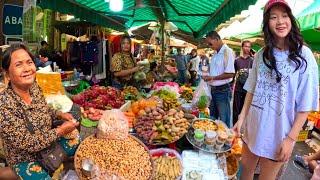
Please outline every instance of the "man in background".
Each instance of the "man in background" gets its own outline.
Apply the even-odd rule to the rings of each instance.
[[[189,68],[190,76],[191,76],[190,81],[191,85],[193,86],[197,86],[198,77],[199,71],[200,58],[197,54],[197,50],[196,49],[192,49],[191,53],[190,54]]]
[[[235,72],[234,65],[234,54],[231,48],[224,44],[219,34],[215,31],[210,31],[206,36],[206,42],[211,48],[217,52],[211,59],[209,72],[209,76],[202,76],[204,80],[208,82],[211,87],[211,91],[212,99],[210,105],[210,114],[211,118],[215,119],[219,119],[226,123],[229,128],[231,127],[231,103],[230,105],[232,95],[231,90],[231,83]]]
[[[246,94],[246,90],[242,89],[248,77],[249,73],[249,69],[253,68],[252,67],[253,59],[251,56],[251,51],[250,53],[251,47],[251,42],[249,41],[243,41],[242,44],[242,55],[238,57],[235,61],[235,70],[236,74],[235,83],[234,95],[233,106],[233,121],[234,125],[236,123],[238,119],[238,115],[239,115],[243,106]]]
[[[188,66],[187,68],[188,63],[187,58],[186,56],[182,54],[182,52],[181,48],[178,48],[177,51],[177,55],[175,55],[173,56],[175,60],[176,66],[178,70],[178,80],[180,84],[185,84],[187,81],[187,72]]]
[[[50,59],[49,46],[47,42],[45,41],[41,41],[41,47],[38,54],[40,55],[38,56],[40,57],[36,58],[36,66],[37,68],[41,67],[45,67],[52,64],[52,61],[48,60]]]

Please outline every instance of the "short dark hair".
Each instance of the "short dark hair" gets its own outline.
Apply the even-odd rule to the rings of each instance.
[[[9,68],[11,63],[11,57],[13,53],[14,52],[21,49],[25,50],[29,55],[34,62],[34,57],[27,47],[24,44],[20,43],[16,43],[11,45],[9,45],[11,46],[7,48],[3,54],[2,64],[2,68],[7,71],[8,71]]]
[[[44,44],[48,45],[49,44],[45,41],[41,41],[41,46],[46,45]]]
[[[242,47],[245,45],[243,44],[250,43],[251,46],[251,42],[249,40],[245,40],[242,42]]]
[[[221,38],[219,34],[215,31],[211,31],[206,34],[206,38],[209,38],[207,37],[214,39],[220,40]]]
[[[157,67],[157,63],[155,62],[151,62],[150,65],[150,70],[152,71],[153,70]]]

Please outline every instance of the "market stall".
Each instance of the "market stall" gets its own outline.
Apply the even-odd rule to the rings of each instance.
[[[204,91],[197,90],[171,82],[156,82],[149,93],[144,93],[133,87],[125,87],[122,91],[111,87],[93,86],[71,97],[73,103],[81,107],[81,120],[80,134],[82,141],[76,153],[74,162],[75,170],[63,175],[67,177],[77,176],[81,179],[96,177],[112,177],[118,179],[184,179],[188,180],[199,179],[210,179],[214,176],[218,179],[230,179],[235,178],[239,168],[239,151],[241,151],[241,142],[234,139],[234,134],[223,122],[209,119],[207,110],[209,97]],[[177,148],[176,144],[185,138],[194,149]]]

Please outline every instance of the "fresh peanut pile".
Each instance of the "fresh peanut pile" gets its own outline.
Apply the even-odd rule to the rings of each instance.
[[[125,140],[108,140],[95,138],[94,136],[90,136],[83,141],[80,145],[76,153],[75,158],[75,166],[77,173],[81,179],[89,179],[83,175],[81,169],[81,164],[83,159],[91,159],[94,163],[100,167],[102,171],[106,171],[110,173],[128,180],[147,180],[151,178],[152,174],[152,168],[151,159],[148,153],[142,145],[137,141],[130,136]]]

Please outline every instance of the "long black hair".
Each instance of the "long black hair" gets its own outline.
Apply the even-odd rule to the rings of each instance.
[[[11,63],[11,59],[12,53],[20,49],[22,49],[26,51],[31,58],[33,62],[35,62],[34,57],[33,55],[25,45],[21,43],[16,43],[11,45],[9,45],[11,46],[7,48],[3,54],[2,64],[2,68],[7,71],[8,71],[9,68]]]
[[[299,69],[299,68],[303,66],[303,63],[305,63],[305,70],[307,66],[307,62],[306,60],[301,54],[301,50],[304,44],[304,43],[300,30],[299,26],[289,7],[285,7],[288,15],[291,21],[292,26],[290,31],[286,37],[285,38],[285,44],[288,45],[289,49],[289,59],[293,61],[296,65],[295,71]],[[276,47],[276,41],[274,36],[270,30],[269,28],[270,10],[273,8],[269,8],[264,14],[263,19],[263,28],[262,26],[264,36],[265,46],[263,54],[263,61],[266,66],[270,69],[275,71],[276,73],[276,78],[277,82],[281,82],[282,75],[278,69],[276,64],[276,60],[273,53],[273,48]]]

